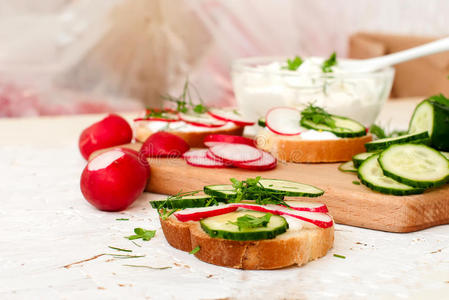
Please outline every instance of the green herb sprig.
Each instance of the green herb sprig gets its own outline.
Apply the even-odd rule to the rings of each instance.
[[[297,56],[296,56],[292,59],[287,59],[287,65],[280,68],[286,70],[295,71],[302,65],[303,61],[301,57]]]
[[[190,111],[199,114],[205,113],[208,110],[203,101],[197,89],[193,85],[189,83],[188,78],[184,84],[183,91],[180,96],[176,97],[170,95],[166,95],[160,96],[165,100],[176,103],[176,111],[183,113],[187,113]],[[200,102],[199,104],[193,104],[192,98],[190,90],[190,86],[192,86]]]
[[[148,241],[152,239],[155,236],[156,232],[155,230],[148,230],[141,228],[134,228],[134,231],[135,235],[124,237],[130,240],[141,239],[144,241]]]
[[[197,246],[189,252],[189,254],[193,254],[197,253],[200,249],[200,246],[199,245]]]
[[[248,214],[246,214],[242,216],[237,218],[236,222],[229,221],[228,223],[234,225],[238,226],[239,230],[253,228],[266,227],[269,222],[272,215],[271,213],[266,213],[266,214],[260,217],[256,217],[252,215]]]
[[[309,104],[301,113],[302,118],[306,120],[310,121],[316,124],[321,124],[327,126],[331,128],[336,128],[335,120],[334,120],[330,114],[326,112],[323,108],[312,105],[314,104]]]
[[[381,126],[374,124],[370,127],[369,131],[378,139],[381,139],[393,137],[396,137],[404,135],[408,133],[408,131],[404,131],[396,130],[389,133],[386,133],[386,130],[381,127]]]
[[[264,205],[267,204],[281,204],[287,206],[289,205],[284,201],[284,194],[280,192],[266,190],[259,182],[261,178],[259,175],[255,178],[249,178],[245,180],[241,181],[234,178],[231,178],[232,185],[236,193],[236,197],[231,200],[233,202],[240,202],[243,200],[255,200],[256,203]]]
[[[337,65],[337,61],[336,52],[333,52],[329,58],[323,62],[322,67],[322,72],[325,73],[329,73],[333,72],[332,67],[336,65]]]

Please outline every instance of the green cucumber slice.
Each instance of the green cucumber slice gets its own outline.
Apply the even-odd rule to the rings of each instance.
[[[343,163],[339,165],[338,169],[343,172],[350,172],[357,173],[357,170],[354,165],[353,161],[350,161]]]
[[[263,217],[266,213],[246,210],[244,211],[233,212],[204,219],[200,221],[201,228],[210,236],[214,238],[220,238],[239,241],[271,239],[276,238],[274,237],[287,231],[288,227],[288,223],[282,216],[272,215],[269,222],[265,227],[247,228],[243,228],[239,229],[237,225],[232,224],[229,222],[236,222],[237,218],[247,215],[251,215],[255,217]]]
[[[397,137],[393,137],[389,138],[379,139],[365,144],[365,147],[368,152],[372,152],[385,149],[394,144],[403,144],[407,143],[420,144],[425,144],[429,142],[429,136],[427,131],[417,133],[413,133]]]
[[[403,144],[401,145],[392,145],[381,153],[378,159],[380,165],[385,175],[401,183],[420,188],[427,188],[439,186],[449,182],[449,161],[438,151],[425,145],[409,144]]]
[[[449,151],[449,107],[446,103],[445,99],[439,99],[437,95],[424,101],[417,105],[410,121],[409,128],[409,133],[415,133],[423,131],[427,131],[430,137],[430,144],[438,150]]]
[[[229,184],[230,185],[212,185],[204,186],[203,191],[208,195],[213,196],[224,199],[231,199],[235,198],[236,194],[236,192],[233,186]]]
[[[323,195],[324,191],[318,188],[311,185],[296,182],[287,180],[271,179],[265,179],[263,178],[258,181],[266,190],[274,191],[283,193],[286,196],[290,196],[313,197],[317,197]]]
[[[366,135],[366,129],[363,125],[356,121],[345,117],[331,115],[331,117],[335,122],[335,128],[333,128],[324,124],[318,124],[309,119],[302,118],[300,122],[301,126],[305,128],[312,129],[320,131],[328,131],[334,133],[336,136],[345,138],[346,137],[358,137]]]
[[[449,159],[449,152],[445,152],[441,151],[439,152],[448,159]]]
[[[404,195],[419,194],[425,190],[421,188],[416,188],[398,182],[393,179],[388,177],[384,175],[382,170],[378,162],[379,154],[374,154],[365,160],[358,169],[358,176],[362,183],[366,186],[375,191],[380,192],[385,194],[400,195]]]
[[[266,122],[265,117],[262,117],[258,119],[258,126],[262,127],[266,127]]]
[[[173,199],[173,200],[168,199],[164,200],[154,200],[149,202],[151,206],[156,209],[164,208],[173,209],[177,208],[178,209],[198,207],[205,207],[210,201],[212,197],[208,195],[188,195],[190,196],[185,196]],[[218,199],[216,201],[222,201],[224,200]]]
[[[352,159],[354,167],[357,168],[361,165],[361,163],[371,156],[375,154],[375,152],[362,152],[364,153],[360,153],[353,156]]]

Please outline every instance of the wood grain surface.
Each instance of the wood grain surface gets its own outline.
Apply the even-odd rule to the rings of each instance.
[[[430,190],[420,195],[400,196],[387,195],[372,191],[363,185],[357,185],[352,182],[358,180],[356,175],[352,173],[345,173],[338,170],[338,164],[299,164],[279,162],[276,169],[268,171],[251,171],[233,168],[214,169],[194,167],[186,164],[183,159],[151,158],[149,162],[151,166],[151,177],[147,189],[150,192],[165,194],[174,194],[181,191],[188,191],[202,189],[204,185],[219,184],[230,184],[229,178],[233,177],[241,180],[250,177],[262,176],[266,178],[287,179],[314,185],[325,190],[325,194],[317,198],[302,198],[301,200],[325,203],[337,223],[391,232],[411,232],[438,225],[449,223],[449,186],[446,185],[437,189]],[[138,151],[140,144],[125,145]]]

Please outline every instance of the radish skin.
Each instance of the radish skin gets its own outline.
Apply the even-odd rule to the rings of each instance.
[[[116,149],[110,150],[99,155],[90,161],[84,169],[81,176],[80,185],[81,191],[86,200],[98,209],[105,211],[119,211],[125,209],[137,199],[142,193],[146,185],[148,173],[147,168],[139,162],[138,158],[133,154]]]
[[[126,119],[114,114],[110,114],[102,120],[93,124],[87,128],[83,130],[79,138],[79,149],[83,157],[87,160],[91,153],[97,150],[130,143],[132,139],[132,130]]]
[[[143,158],[152,157],[180,157],[186,152],[190,149],[190,147],[185,140],[173,134],[163,131],[159,131],[149,136],[142,146],[139,152],[139,157]]]

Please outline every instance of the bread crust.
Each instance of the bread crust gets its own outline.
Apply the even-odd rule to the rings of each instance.
[[[299,266],[323,256],[332,248],[334,239],[334,226],[325,229],[316,227],[310,228],[304,228],[298,231],[289,231],[278,236],[274,239],[270,239],[257,241],[235,241],[211,237],[201,229],[199,222],[188,222],[184,223],[179,221],[173,216],[165,220],[160,219],[164,234],[169,244],[178,249],[185,251],[190,251],[199,245],[200,251],[196,252],[195,256],[199,259],[205,262],[221,266],[241,269],[256,270],[277,269],[295,265]]]
[[[245,128],[241,126],[235,126],[226,129],[212,128],[206,131],[195,131],[189,132],[173,131],[169,131],[169,132],[178,136],[182,138],[193,148],[198,148],[205,147],[203,141],[205,137],[211,134],[218,134],[237,135],[241,136]],[[143,143],[154,132],[144,126],[138,125],[134,128],[135,134],[135,140]]]
[[[321,163],[342,162],[351,160],[353,156],[366,151],[365,144],[373,139],[371,134],[360,137],[350,138],[344,138],[333,140],[300,140],[294,137],[284,136],[274,134],[266,130],[262,130],[256,137],[257,146],[261,149],[269,152],[282,161],[301,163]]]

